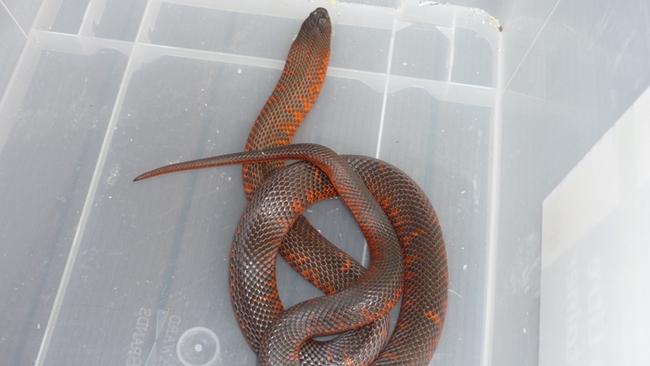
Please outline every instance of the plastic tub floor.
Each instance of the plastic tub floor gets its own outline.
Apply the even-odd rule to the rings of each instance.
[[[339,2],[158,0],[123,2],[64,0],[44,2],[0,107],[0,239],[4,242],[0,263],[6,277],[0,283],[3,333],[0,337],[0,357],[12,365],[153,365],[254,365],[256,360],[240,333],[231,310],[227,284],[227,261],[233,231],[245,204],[239,166],[169,176],[134,185],[131,180],[141,171],[170,162],[241,150],[254,119],[277,81],[287,52],[303,18],[318,5],[329,7],[334,26],[331,66],[322,94],[295,141],[321,143],[341,153],[373,155],[401,167],[422,186],[439,214],[447,243],[450,273],[449,310],[442,341],[431,364],[440,365],[479,365],[484,340],[491,143],[495,82],[497,31],[479,10],[409,0],[400,8]],[[364,239],[342,205],[333,200],[311,208],[307,217],[328,237],[360,261],[366,258]],[[284,304],[291,304],[319,294],[281,262],[278,273]]]

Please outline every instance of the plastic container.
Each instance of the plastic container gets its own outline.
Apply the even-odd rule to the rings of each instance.
[[[648,364],[648,329],[639,325],[650,302],[647,295],[628,295],[642,289],[650,253],[642,244],[650,235],[641,220],[648,208],[648,137],[646,98],[634,103],[650,82],[647,21],[650,7],[644,0],[631,0],[615,6],[605,1],[462,1],[449,3],[429,1],[171,0],[1,0],[0,17],[0,125],[0,357],[5,365],[254,365],[257,360],[244,341],[232,314],[227,285],[227,259],[233,231],[245,204],[239,166],[167,176],[138,185],[130,181],[140,172],[170,162],[241,150],[253,120],[276,83],[291,41],[304,17],[317,6],[327,6],[333,21],[332,57],[325,88],[295,141],[322,143],[340,152],[375,156],[399,166],[421,184],[439,214],[448,247],[450,275],[449,309],[443,337],[431,365],[500,365]],[[364,239],[340,202],[332,201],[313,206],[307,217],[328,237],[359,260],[365,260]],[[632,105],[623,139],[611,139],[618,148],[600,154],[635,164],[622,171],[615,162],[603,170],[578,164],[596,142]],[[319,294],[281,262],[278,271],[283,302],[291,304]],[[610,200],[607,208],[585,219],[577,208],[592,209],[592,197],[621,188],[626,200]],[[605,222],[612,231],[596,252],[581,241]],[[577,194],[606,171],[614,184]],[[606,243],[631,249],[610,263]],[[607,277],[609,285],[585,292],[580,289]],[[613,311],[627,313],[623,321],[606,321]],[[622,230],[634,232],[633,239],[616,235]],[[621,211],[629,221],[607,215]]]

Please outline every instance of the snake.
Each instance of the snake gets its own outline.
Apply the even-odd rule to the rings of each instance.
[[[315,103],[323,86],[329,62],[332,25],[327,9],[317,7],[304,21],[290,48],[281,76],[254,123],[242,152],[216,156],[171,164],[145,172],[133,180],[138,181],[169,173],[242,163],[243,187],[248,203],[235,230],[229,264],[229,290],[234,313],[244,337],[263,365],[428,365],[440,340],[447,310],[448,275],[446,247],[437,214],[426,195],[413,179],[398,168],[379,159],[358,155],[340,155],[325,146],[314,144],[292,144],[292,138]],[[308,207],[320,201],[340,197],[361,229],[369,249],[370,263],[367,269],[320,234],[302,214]],[[289,265],[325,294],[285,309],[280,298],[275,275],[277,255],[282,256]],[[400,302],[400,309],[395,328],[389,333],[389,313]],[[318,339],[324,336],[335,336],[327,340]]]

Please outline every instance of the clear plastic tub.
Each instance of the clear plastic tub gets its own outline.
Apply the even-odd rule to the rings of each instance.
[[[637,83],[630,85],[628,71],[648,59],[648,33],[631,39],[624,51],[618,46],[632,28],[648,18],[631,5],[620,10],[584,2],[490,1],[441,2],[409,0],[362,1],[238,0],[48,0],[19,2],[3,0],[0,12],[2,63],[11,66],[0,72],[0,151],[0,319],[0,359],[10,365],[254,365],[257,360],[243,339],[232,313],[227,286],[227,263],[232,234],[245,203],[239,166],[167,176],[141,184],[132,183],[133,176],[164,163],[241,150],[254,119],[277,81],[291,42],[305,16],[318,5],[328,7],[333,21],[332,57],[324,90],[295,140],[324,144],[339,152],[375,156],[399,166],[422,186],[439,214],[447,244],[450,272],[449,309],[443,337],[431,365],[569,365],[565,358],[540,361],[540,317],[542,266],[542,216],[544,199],[648,85],[650,73],[637,67]],[[332,200],[311,208],[307,216],[324,234],[359,260],[367,260],[363,238],[341,203]],[[292,304],[320,294],[281,262],[278,271],[283,302]],[[571,17],[581,5],[592,20],[608,14],[626,25],[602,24],[599,37],[591,37],[589,22],[573,22]],[[590,63],[586,61],[614,50],[619,60]],[[561,322],[549,318],[551,332],[562,332]],[[548,299],[562,298],[562,292],[549,287]],[[643,0],[629,1],[647,10]],[[506,28],[500,34],[497,15]]]

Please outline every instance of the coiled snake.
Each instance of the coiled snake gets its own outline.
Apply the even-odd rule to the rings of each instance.
[[[326,10],[318,7],[304,22],[292,45],[280,79],[252,128],[244,152],[207,158],[165,166],[140,175],[135,181],[171,172],[243,163],[244,187],[249,203],[236,229],[230,256],[230,291],[233,308],[241,329],[253,350],[258,352],[260,365],[428,365],[439,340],[446,312],[448,277],[446,252],[440,226],[434,210],[423,192],[407,175],[388,163],[369,157],[339,155],[324,146],[309,144],[290,144],[292,137],[317,99],[324,81],[330,54],[331,22]],[[366,237],[370,255],[370,266],[366,269],[319,234],[301,214],[314,202],[340,196]],[[279,253],[294,269],[327,295],[284,309],[276,287],[275,262]],[[388,314],[401,298],[401,307],[395,328],[389,338]],[[317,341],[314,336],[339,335],[327,341]],[[283,160],[299,160],[285,166]]]

